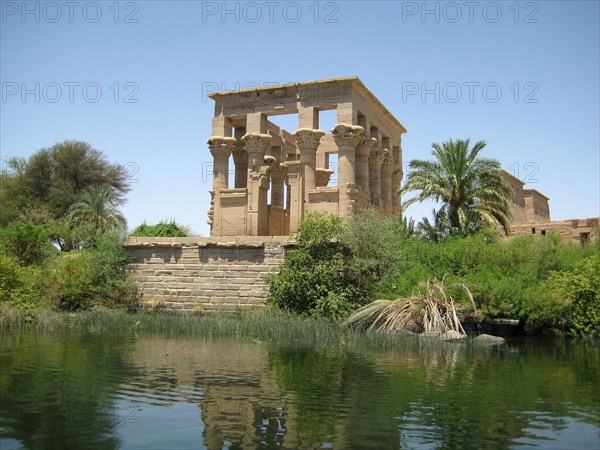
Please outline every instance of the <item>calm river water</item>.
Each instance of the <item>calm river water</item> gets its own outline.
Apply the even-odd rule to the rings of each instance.
[[[335,348],[309,348],[282,346],[257,342],[213,341],[183,338],[42,334],[29,331],[2,333],[0,339],[0,448],[130,449],[227,448],[411,448],[515,448],[600,449],[600,346],[596,343],[537,340],[512,341],[506,351],[478,351],[458,346],[447,349],[427,347],[401,352],[377,352]]]

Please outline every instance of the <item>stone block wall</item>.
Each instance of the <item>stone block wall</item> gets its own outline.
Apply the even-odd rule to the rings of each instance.
[[[284,259],[286,248],[294,244],[286,237],[249,237],[169,238],[129,238],[124,245],[132,259],[129,270],[138,284],[144,306],[195,311],[231,310],[241,308],[264,306],[268,294],[267,275],[275,272]]]

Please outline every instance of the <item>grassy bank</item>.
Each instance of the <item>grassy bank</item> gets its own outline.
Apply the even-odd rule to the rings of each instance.
[[[231,313],[213,313],[209,314],[193,313],[179,313],[160,311],[141,310],[137,312],[129,312],[121,310],[85,311],[70,313],[45,310],[38,313],[35,322],[25,322],[17,311],[4,307],[0,311],[0,330],[8,332],[26,328],[34,328],[41,333],[81,333],[101,336],[106,334],[133,337],[143,335],[156,335],[168,337],[192,337],[200,339],[230,339],[287,346],[308,347],[334,347],[339,346],[367,350],[399,350],[418,347],[449,347],[455,344],[408,335],[377,333],[368,333],[343,328],[339,322],[321,318],[310,318],[284,312],[270,308]]]

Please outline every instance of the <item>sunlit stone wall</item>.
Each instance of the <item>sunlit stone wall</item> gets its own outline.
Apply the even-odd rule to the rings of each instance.
[[[144,305],[148,307],[196,311],[229,310],[260,306],[264,305],[268,294],[267,275],[274,272],[283,261],[286,247],[293,244],[285,237],[248,237],[168,238],[129,238],[125,246],[132,259],[129,270],[138,284]]]

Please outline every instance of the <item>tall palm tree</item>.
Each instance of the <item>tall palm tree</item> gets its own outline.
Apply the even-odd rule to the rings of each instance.
[[[79,201],[71,205],[65,217],[66,221],[73,225],[91,225],[97,228],[119,228],[124,229],[126,226],[126,219],[117,208],[124,203],[109,185],[92,185],[83,192]]]
[[[419,191],[418,195],[404,202],[403,207],[405,208],[416,202],[431,199],[442,203],[449,220],[451,227],[464,234],[470,229],[470,222],[477,219],[490,223],[498,223],[508,235],[510,214],[508,200],[511,194],[510,188],[501,176],[500,163],[496,160],[478,156],[486,145],[485,141],[479,141],[469,150],[469,140],[451,140],[440,145],[434,142],[432,154],[436,161],[412,160],[409,165],[410,169],[407,181],[401,191],[401,195],[414,191]]]

